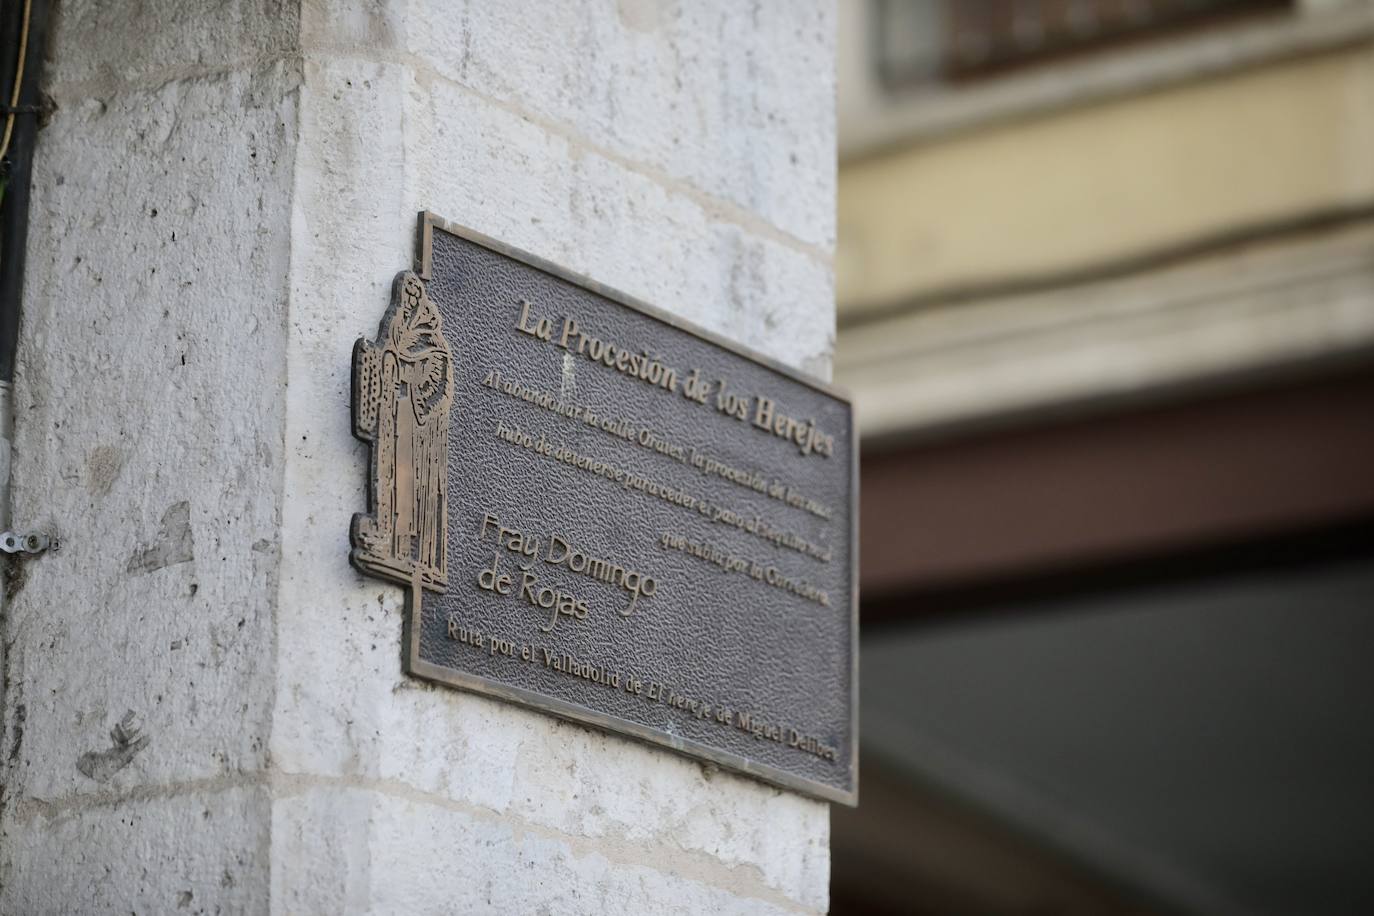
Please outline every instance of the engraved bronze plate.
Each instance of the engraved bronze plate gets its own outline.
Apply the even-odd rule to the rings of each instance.
[[[409,586],[404,664],[416,676],[503,698],[665,746],[811,795],[852,804],[856,798],[856,460],[852,410],[846,398],[828,386],[628,297],[428,214],[421,214],[419,269],[399,275],[376,341],[358,341],[353,364],[354,431],[372,446],[368,512],[353,518],[351,560],[360,571]]]

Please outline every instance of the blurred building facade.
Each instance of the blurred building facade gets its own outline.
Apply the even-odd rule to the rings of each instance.
[[[1361,912],[1373,909],[1373,741],[1359,702],[1374,685],[1361,654],[1374,629],[1374,255],[1374,4],[1364,0],[858,0],[841,4],[837,380],[854,392],[863,435],[863,804],[834,816],[835,912]]]

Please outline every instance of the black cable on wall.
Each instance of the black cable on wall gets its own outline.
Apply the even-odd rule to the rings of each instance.
[[[3,153],[0,157],[0,285],[0,383],[13,382],[22,302],[33,155],[41,101],[39,79],[45,50],[49,4],[44,0],[8,0],[3,7],[3,51],[0,55],[0,143]]]

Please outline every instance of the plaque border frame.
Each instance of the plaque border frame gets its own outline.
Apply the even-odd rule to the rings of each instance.
[[[859,619],[859,445],[858,424],[852,397],[844,388],[824,381],[599,282],[423,209],[418,215],[418,239],[415,272],[423,282],[431,278],[433,233],[436,228],[587,290],[770,369],[844,403],[849,408],[851,465],[849,486],[851,591],[850,618],[850,789],[845,790],[685,738],[549,696],[421,660],[418,619],[423,607],[422,589],[406,588],[403,619],[402,664],[405,673],[422,679],[492,697],[677,752],[699,762],[704,761],[813,798],[852,806],[858,805],[859,695],[858,623]]]

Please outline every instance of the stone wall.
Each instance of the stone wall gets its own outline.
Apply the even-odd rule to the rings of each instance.
[[[394,273],[413,261],[415,212],[426,208],[826,376],[833,337],[834,156],[833,13],[827,3],[747,4],[645,0],[548,4],[161,2],[133,6],[69,2],[58,7],[46,83],[60,109],[40,136],[16,413],[15,521],[58,531],[64,547],[25,566],[5,623],[4,804],[0,816],[0,912],[454,912],[816,912],[827,908],[828,807],[649,747],[479,697],[410,681],[400,673],[401,590],[360,578],[346,563],[348,521],[364,504],[365,448],[349,435],[349,352],[355,338],[374,333]],[[136,715],[118,741],[109,734],[129,710]]]

